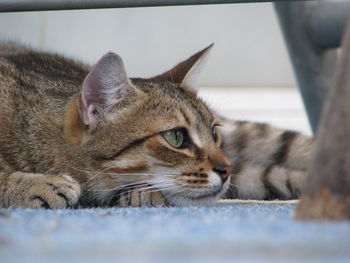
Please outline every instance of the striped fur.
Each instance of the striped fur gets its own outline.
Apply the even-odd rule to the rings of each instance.
[[[161,75],[148,79],[128,78],[120,57],[113,53],[106,54],[92,68],[61,56],[40,52],[21,46],[5,43],[0,46],[0,207],[59,208],[73,207],[118,206],[198,205],[213,204],[220,198],[289,199],[297,197],[301,189],[312,148],[312,140],[293,132],[280,130],[264,124],[223,120],[213,112],[207,106],[188,85],[191,73],[211,48],[204,49]],[[163,132],[180,128],[186,139],[182,147],[176,148],[166,141]]]
[[[298,198],[302,188],[310,159],[312,155],[313,143],[313,139],[296,132],[273,127],[266,124],[250,122],[225,120],[222,130],[223,136],[223,146],[224,151],[233,161],[235,169],[231,178],[231,185],[229,190],[226,194],[226,198],[259,199],[293,199]]]

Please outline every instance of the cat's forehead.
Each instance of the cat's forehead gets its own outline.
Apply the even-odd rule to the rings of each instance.
[[[150,79],[132,79],[133,84],[138,88],[147,93],[151,95],[154,101],[160,102],[157,104],[159,108],[167,108],[171,107],[172,111],[179,111],[187,120],[192,119],[193,124],[197,125],[201,123],[207,125],[211,125],[214,121],[215,118],[213,114],[206,104],[197,96],[196,92],[189,89],[184,89],[175,84],[168,81],[158,81]]]

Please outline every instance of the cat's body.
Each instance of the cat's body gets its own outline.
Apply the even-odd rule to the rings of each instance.
[[[164,74],[150,79],[128,79],[121,59],[113,53],[106,54],[89,72],[89,67],[60,56],[36,52],[21,46],[1,44],[0,52],[0,207],[39,207],[62,208],[75,206],[79,203],[84,206],[131,205],[199,205],[214,202],[218,197],[267,199],[276,198],[288,199],[296,198],[302,185],[312,149],[312,140],[299,134],[274,128],[267,125],[223,120],[208,108],[185,83],[196,64],[207,51],[203,50]],[[216,130],[223,129],[223,136],[216,135]],[[220,149],[221,141],[226,155]],[[232,169],[229,158],[234,162]]]

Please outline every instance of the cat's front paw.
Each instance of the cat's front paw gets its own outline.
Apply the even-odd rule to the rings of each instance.
[[[119,202],[118,206],[127,207],[153,207],[168,206],[168,204],[164,196],[160,191],[156,191],[153,189],[145,189],[141,187],[140,188],[136,188],[128,190],[126,190],[121,193],[120,192]]]
[[[62,209],[74,207],[78,202],[81,193],[80,184],[66,174],[61,176],[43,176],[36,181],[29,189],[28,194],[25,201],[25,206],[29,208],[35,208],[58,209]]]

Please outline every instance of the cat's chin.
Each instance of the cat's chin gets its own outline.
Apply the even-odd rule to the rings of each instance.
[[[228,184],[226,182],[221,188],[220,190],[213,193],[210,193],[195,197],[182,195],[178,194],[179,195],[169,195],[172,197],[167,199],[168,203],[169,203],[173,206],[212,206],[217,204],[219,199],[224,195],[228,188]]]

